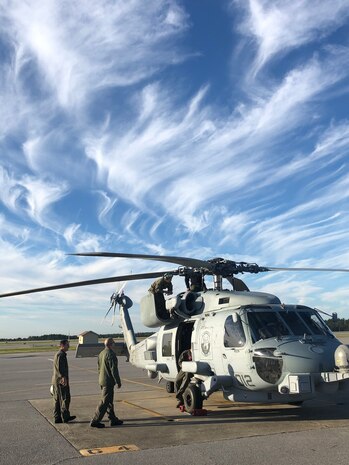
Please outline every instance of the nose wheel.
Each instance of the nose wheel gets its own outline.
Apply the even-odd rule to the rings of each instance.
[[[174,393],[174,382],[168,381],[166,383],[166,392],[169,393]]]

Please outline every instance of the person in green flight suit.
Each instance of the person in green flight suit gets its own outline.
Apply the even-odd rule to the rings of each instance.
[[[164,293],[168,295],[172,294],[173,290],[172,279],[173,275],[170,273],[165,273],[164,276],[154,281],[150,287],[149,290],[150,293],[154,294],[154,299],[157,316],[163,319],[167,319],[171,316],[167,310],[166,307]]]
[[[69,375],[67,357],[66,353],[69,349],[69,342],[66,338],[60,341],[60,350],[55,354],[53,364],[53,371],[52,382],[54,405],[54,409],[53,414],[55,423],[67,423],[75,419],[77,416],[71,416],[69,410],[71,399],[69,381]]]
[[[183,395],[189,384],[193,375],[192,373],[184,372],[182,370],[182,361],[192,361],[192,353],[190,349],[187,349],[182,352],[179,358],[178,362],[180,369],[177,375],[175,382],[175,386],[176,398],[178,402],[176,408],[180,408],[184,403]]]
[[[104,343],[105,349],[99,354],[98,361],[99,382],[102,392],[102,396],[94,415],[90,423],[90,427],[102,428],[106,426],[101,422],[106,412],[110,421],[110,426],[115,426],[122,425],[124,422],[116,417],[114,409],[114,387],[116,384],[118,389],[121,388],[121,382],[118,369],[118,360],[112,348],[114,341],[112,338],[107,338]]]
[[[172,279],[173,275],[170,273],[165,273],[163,277],[161,277],[153,282],[148,291],[154,294],[161,293],[162,295],[165,291],[166,294],[172,294],[173,290]]]

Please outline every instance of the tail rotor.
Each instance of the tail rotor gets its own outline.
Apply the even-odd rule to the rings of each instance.
[[[110,306],[103,319],[102,320],[101,324],[105,321],[108,315],[112,310],[114,312],[113,313],[111,325],[113,326],[115,321],[116,313],[116,305],[119,304],[119,306],[122,302],[122,299],[124,295],[124,290],[127,282],[126,281],[122,283],[121,287],[112,294],[110,298]]]

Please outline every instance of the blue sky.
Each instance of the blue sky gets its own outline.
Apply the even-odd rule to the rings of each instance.
[[[123,274],[170,269],[166,264],[139,260],[75,258],[65,255],[72,252],[105,251],[186,256],[204,259],[218,256],[272,266],[349,268],[349,185],[348,162],[349,134],[349,0],[260,0],[122,1],[4,0],[0,8],[0,218],[1,292]],[[99,332],[120,331],[110,320],[101,323],[116,285],[106,285],[10,298],[0,300],[0,337],[28,336],[54,332],[76,334],[89,329]],[[280,272],[245,277],[250,288],[277,294],[283,302],[308,304],[348,319],[349,274]],[[142,329],[137,304],[152,282],[127,283],[125,291],[135,302],[132,314],[136,329]],[[182,279],[175,278],[175,292],[184,290]]]

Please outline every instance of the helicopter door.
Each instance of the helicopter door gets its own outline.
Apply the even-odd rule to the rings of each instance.
[[[222,315],[223,319],[222,320],[223,333],[220,341],[222,350],[222,368],[224,374],[236,377],[238,381],[241,376],[243,379],[242,384],[245,384],[246,370],[249,364],[246,365],[246,337],[240,315],[238,312],[232,312],[229,314]],[[251,382],[249,377],[246,382]]]
[[[177,374],[177,369],[175,353],[176,353],[176,328],[172,328],[174,329],[160,331],[160,339],[161,343],[158,347],[157,353],[158,357],[158,362],[166,364],[168,369],[167,373],[164,373],[164,377],[167,378],[166,374],[170,378],[175,378]]]
[[[194,324],[194,322],[189,322],[183,323],[183,322],[178,325],[176,340],[176,358],[177,370],[179,371],[180,368],[178,364],[178,360],[183,351],[186,350],[191,349],[192,335]]]

